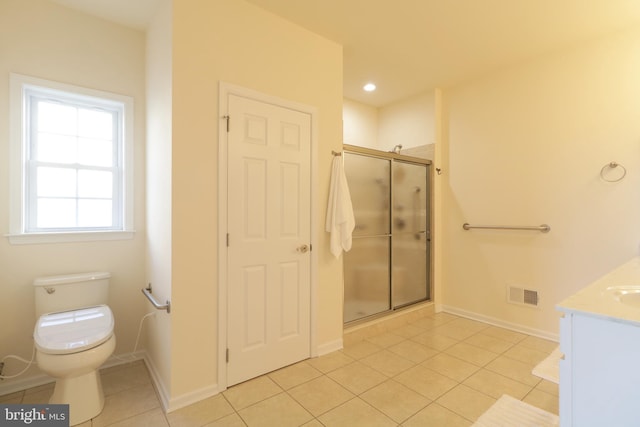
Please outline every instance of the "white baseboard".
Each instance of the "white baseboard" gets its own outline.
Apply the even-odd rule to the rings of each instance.
[[[321,344],[317,348],[317,356],[321,356],[343,349],[343,339],[341,338],[336,340]]]
[[[475,320],[518,332],[550,340],[552,341],[559,342],[559,334],[528,327],[523,325],[504,321],[504,320],[487,316],[450,306],[443,305],[440,306],[441,310],[448,313]]]
[[[217,384],[209,386],[196,390],[190,392],[170,399],[168,406],[164,411],[168,413],[190,405],[198,402],[218,394],[221,392]]]
[[[170,396],[161,378],[155,365],[152,360],[146,352],[145,354],[144,361],[147,368],[151,377],[152,382],[155,387],[159,397],[162,408],[165,413],[168,412]]]

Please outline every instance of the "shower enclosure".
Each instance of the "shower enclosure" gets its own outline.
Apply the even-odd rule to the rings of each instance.
[[[352,200],[356,225],[353,235],[352,249],[345,254],[344,263],[345,292],[344,299],[344,322],[348,323],[390,311],[431,298],[430,281],[430,161],[401,155],[393,152],[389,153],[346,145],[343,152],[346,175]]]

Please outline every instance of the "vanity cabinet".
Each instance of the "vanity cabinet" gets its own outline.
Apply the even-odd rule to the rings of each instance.
[[[640,323],[567,309],[561,305],[557,308],[565,314],[560,321],[560,349],[564,355],[560,363],[560,426],[565,427],[640,426]]]

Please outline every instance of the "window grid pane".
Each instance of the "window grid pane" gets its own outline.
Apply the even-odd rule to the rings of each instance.
[[[107,109],[101,107],[87,106],[86,101],[76,101],[73,94],[62,95],[56,100],[51,100],[51,94],[47,94],[46,99],[36,92],[28,101],[30,108],[28,155],[26,176],[28,193],[25,198],[27,205],[25,232],[113,230],[121,230],[123,226],[123,204],[120,200],[123,194],[120,188],[124,181],[120,165],[122,144],[118,131],[123,114],[122,107]]]

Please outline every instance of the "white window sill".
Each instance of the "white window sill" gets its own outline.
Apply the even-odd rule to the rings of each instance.
[[[5,235],[10,243],[18,245],[23,244],[63,243],[70,242],[84,242],[97,241],[120,240],[128,240],[133,238],[135,231],[101,231],[97,232],[65,232],[57,233],[53,232],[49,233],[11,234]]]

